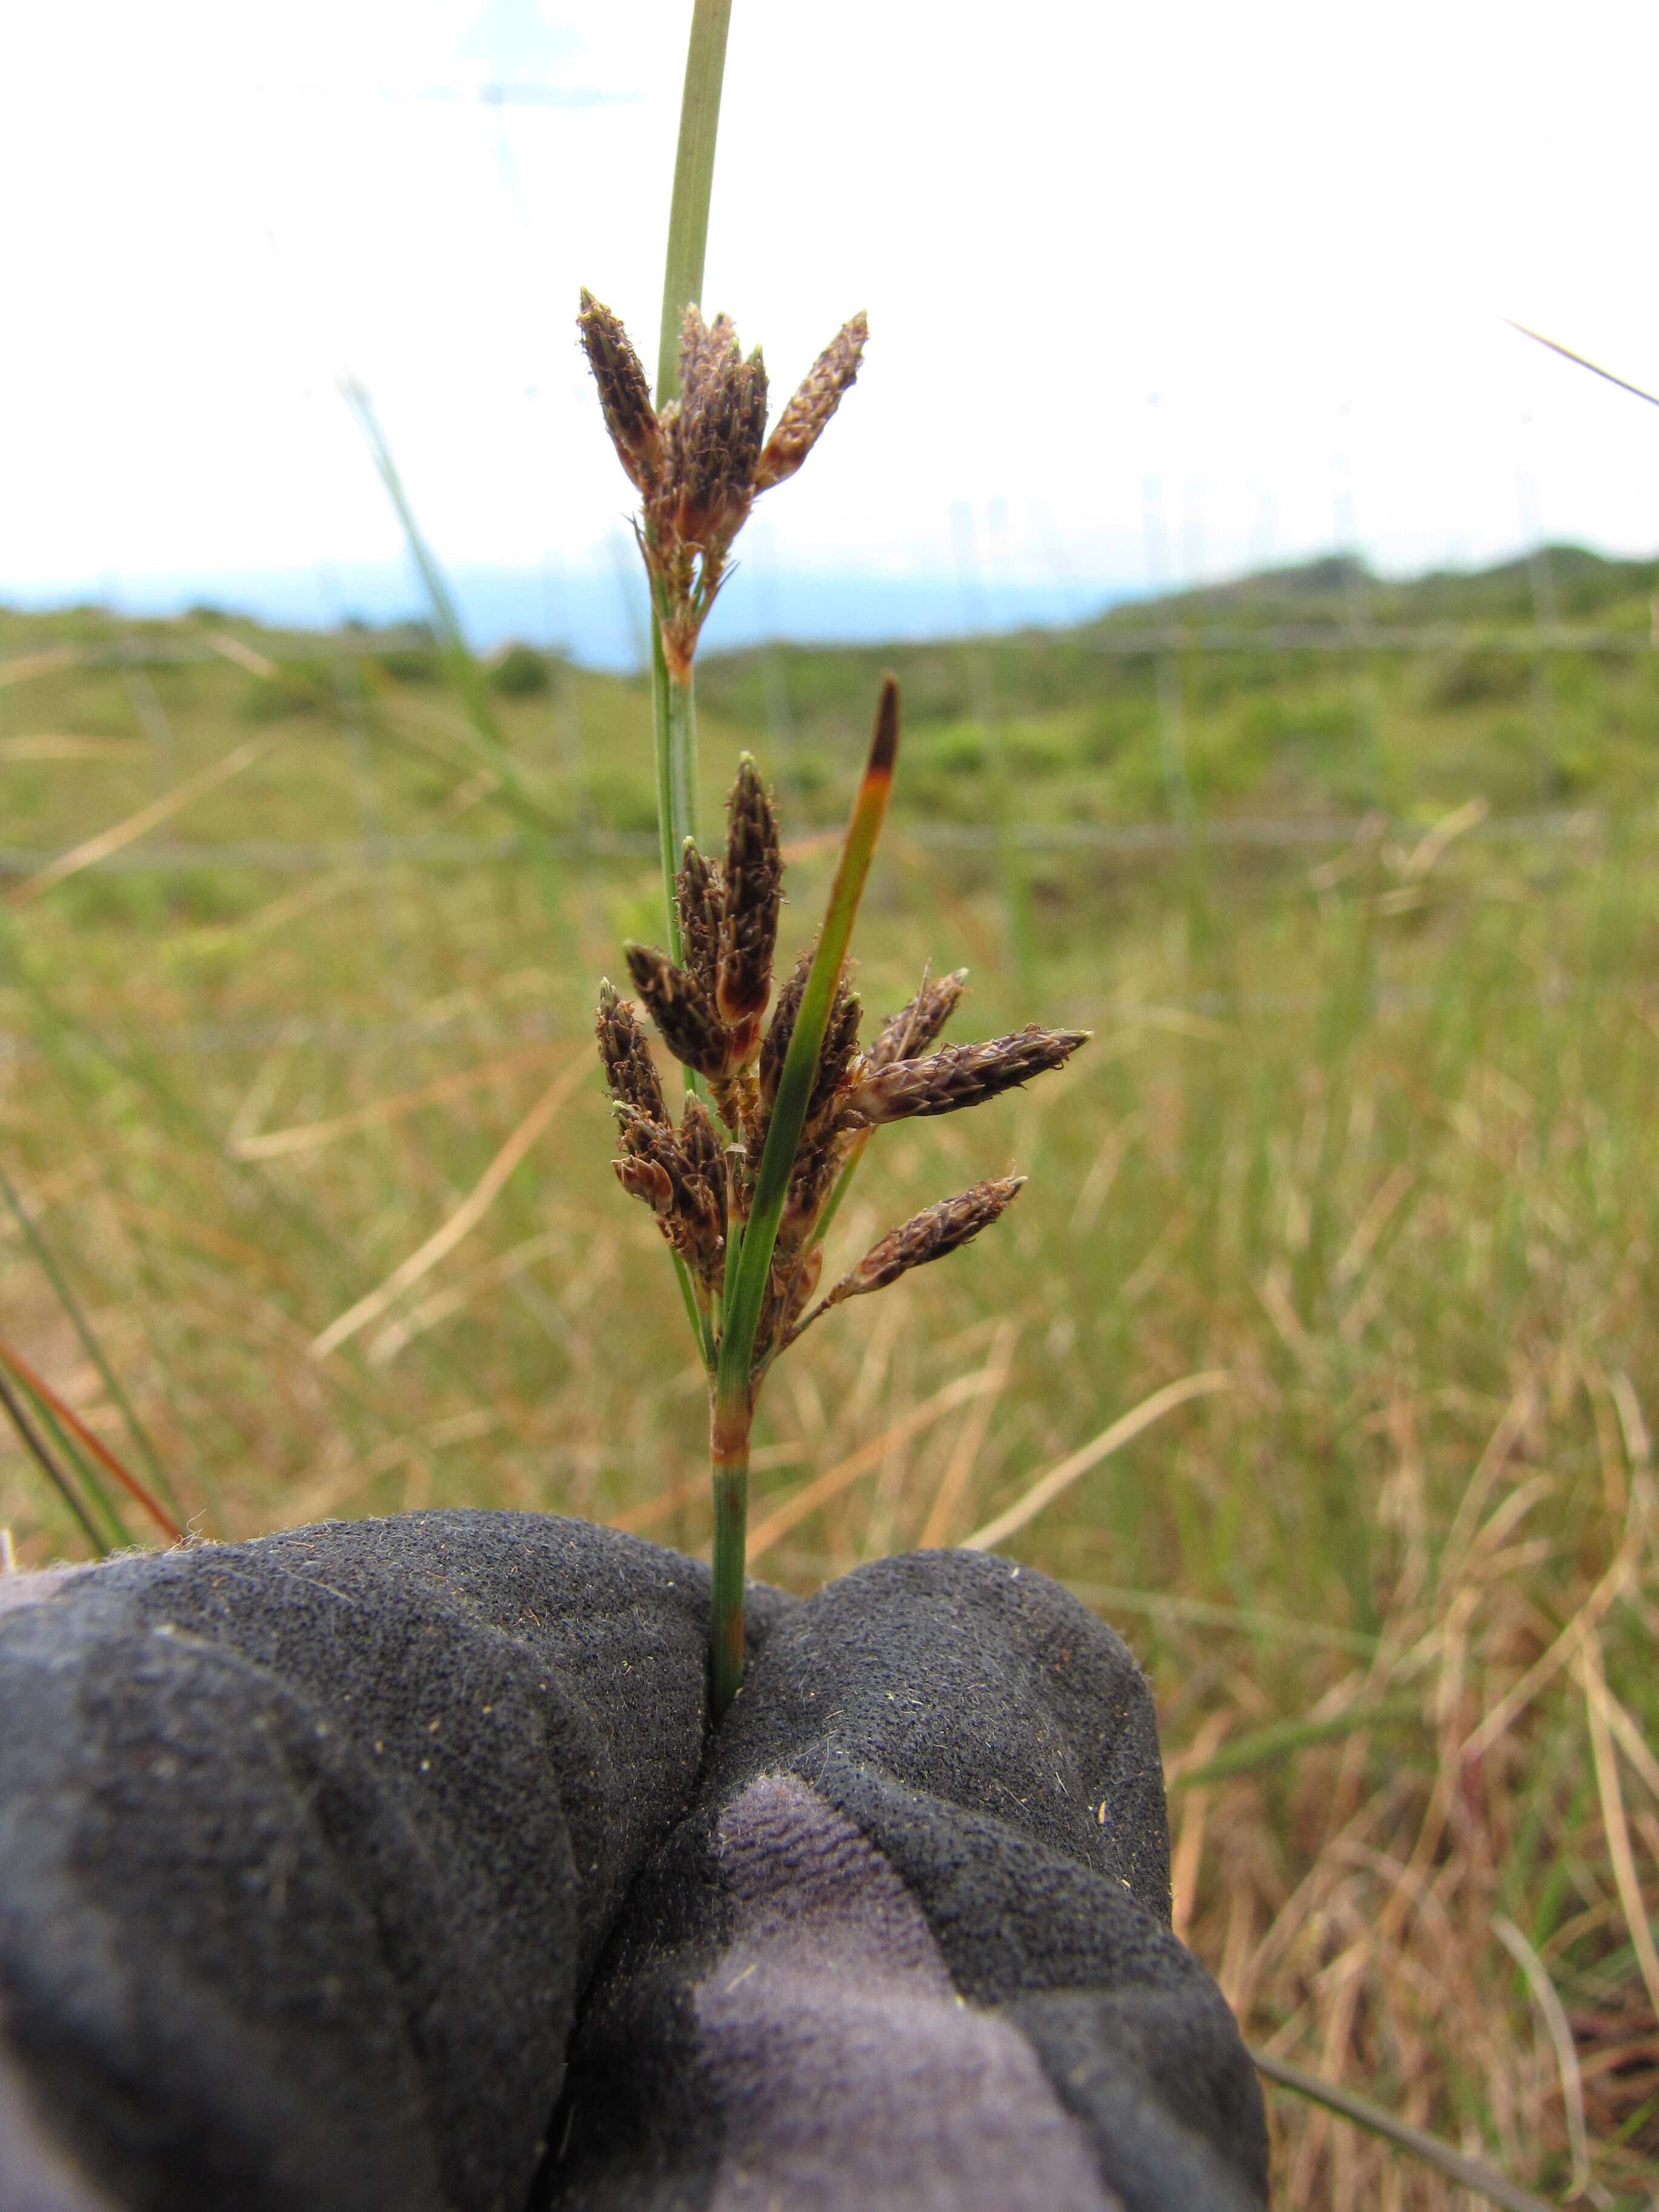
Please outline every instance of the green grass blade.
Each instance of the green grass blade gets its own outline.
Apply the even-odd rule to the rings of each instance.
[[[659,407],[679,393],[678,353],[682,318],[686,307],[701,300],[731,0],[694,0],[671,210],[664,286],[656,401]]]
[[[1273,1723],[1239,1737],[1201,1765],[1173,1776],[1168,1785],[1171,1790],[1204,1784],[1273,1765],[1310,1746],[1348,1736],[1368,1728],[1427,1724],[1420,1698],[1399,1697],[1352,1707],[1341,1713],[1317,1718]]]
[[[0,1401],[24,1444],[78,1522],[97,1557],[107,1556],[112,1547],[97,1529],[87,1509],[31,1419],[7,1376],[0,1372]]]
[[[410,555],[419,573],[430,605],[441,651],[481,739],[489,749],[490,765],[516,786],[523,781],[491,707],[483,669],[469,647],[449,586],[419,526],[384,433],[366,390],[349,377],[342,380],[340,390],[362,433],[401,524]]]
[[[31,1391],[32,1410],[52,1443],[53,1453],[60,1467],[72,1471],[80,1493],[89,1504],[104,1530],[107,1551],[129,1549],[133,1540],[112,1499],[100,1482],[97,1471],[72,1432],[60,1419],[52,1401]]]
[[[823,1039],[890,792],[898,739],[897,685],[890,676],[884,684],[872,743],[827,904],[817,947],[797,1016],[772,1112],[743,1246],[726,1302],[720,1361],[719,1391],[723,1404],[747,1403],[754,1339],[781,1212],[816,1074]]]
[[[117,1482],[159,1527],[170,1541],[185,1541],[186,1530],[53,1390],[12,1346],[0,1339],[0,1361],[29,1395],[124,1544],[130,1540],[127,1530],[102,1486],[105,1474]]]
[[[1404,2121],[1371,2100],[1253,2046],[1249,2055],[1259,2070],[1277,2083],[1383,2138],[1433,2168],[1463,2189],[1483,2197],[1510,2212],[1551,2212],[1547,2203],[1499,2172],[1452,2148],[1449,2145]]]
[[[177,1520],[183,1520],[182,1506],[159,1454],[137,1414],[60,1267],[4,1170],[0,1166],[0,1191],[84,1349],[109,1394],[160,1494]]]

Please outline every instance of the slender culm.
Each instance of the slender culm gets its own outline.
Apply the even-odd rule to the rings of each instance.
[[[674,1256],[683,1297],[708,1377],[714,1530],[710,1698],[719,1719],[742,1685],[748,1462],[756,1397],[775,1358],[819,1315],[956,1249],[994,1222],[1020,1186],[1017,1176],[984,1182],[925,1210],[884,1238],[814,1307],[829,1225],[878,1124],[965,1109],[1064,1063],[1083,1033],[1034,1027],[986,1044],[929,1051],[962,996],[964,970],[929,981],[860,1048],[861,1006],[848,971],[848,944],[892,787],[900,737],[899,687],[890,675],[881,684],[870,745],[822,922],[771,1000],[782,892],[782,842],[775,803],[753,759],[743,757],[728,798],[726,852],[718,862],[698,848],[693,665],[699,638],[755,500],[801,469],[857,378],[869,331],[862,312],[842,324],[767,432],[768,374],[759,347],[744,356],[730,316],[705,317],[699,297],[725,41],[724,9],[693,19],[654,401],[621,319],[585,289],[577,321],[607,433],[641,501],[635,527],[652,597],[659,840],[669,950],[628,945],[629,977],[668,1052],[686,1070],[687,1098],[676,1129],[637,1016],[606,982],[601,988],[596,1033],[619,1130],[615,1170],[625,1191],[646,1204]]]

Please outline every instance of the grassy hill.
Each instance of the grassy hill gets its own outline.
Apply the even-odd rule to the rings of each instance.
[[[1092,1468],[1008,1540],[1122,1626],[1152,1674],[1175,1771],[1177,1923],[1218,1972],[1252,2033],[1554,2187],[1572,2165],[1559,2067],[1504,1927],[1516,1931],[1567,2007],[1605,2201],[1635,2205],[1659,2143],[1659,2033],[1630,1882],[1659,1903],[1659,1799],[1632,1742],[1659,1742],[1650,1423],[1659,1419],[1658,996],[1659,568],[1553,547],[1528,564],[1386,584],[1335,561],[1126,608],[1073,632],[867,650],[781,647],[709,659],[699,675],[705,824],[746,747],[776,785],[793,851],[785,940],[811,926],[885,665],[907,702],[897,795],[861,933],[859,984],[873,1014],[907,997],[925,958],[975,971],[961,1036],[1043,1018],[1097,1032],[1060,1079],[974,1116],[884,1133],[838,1224],[830,1267],[933,1196],[1016,1163],[1032,1180],[1008,1221],[965,1254],[830,1321],[782,1370],[757,1428],[759,1571],[801,1588],[884,1549],[958,1537],[1018,1504],[1042,1473],[1172,1381],[1224,1369],[1229,1380]],[[422,632],[276,635],[217,613],[148,623],[0,613],[0,1161],[198,1529],[215,1534],[434,1502],[491,1502],[599,1515],[694,1548],[708,1537],[700,1380],[654,1231],[616,1189],[590,1027],[598,978],[661,926],[646,690],[515,649],[491,672],[501,748],[481,736]],[[118,1454],[139,1449],[29,1238],[2,1217],[0,1333]],[[1279,2203],[1380,2202],[1382,2154],[1298,2108],[1276,2148]],[[0,1516],[26,1561],[87,1549],[83,1536],[9,1433],[0,1443]],[[1450,2201],[1402,2169],[1400,2204]]]

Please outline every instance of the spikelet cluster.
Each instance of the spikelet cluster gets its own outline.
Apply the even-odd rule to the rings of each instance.
[[[771,993],[783,875],[775,804],[745,756],[728,799],[725,859],[705,857],[689,839],[676,884],[681,958],[634,944],[626,948],[630,979],[666,1050],[706,1085],[714,1111],[690,1095],[675,1127],[639,1016],[606,982],[601,992],[596,1032],[620,1133],[619,1181],[652,1209],[665,1237],[685,1264],[701,1310],[717,1323],[728,1233],[747,1222],[773,1109],[816,947],[809,944],[778,988],[769,1024],[761,1024]],[[823,1262],[820,1226],[843,1170],[878,1125],[964,1109],[1064,1064],[1087,1033],[1036,1027],[975,1044],[938,1047],[938,1038],[964,994],[965,969],[923,983],[861,1046],[862,1006],[844,971],[838,980],[784,1205],[754,1349],[757,1374],[820,1314],[957,1249],[999,1218],[1021,1187],[1021,1177],[988,1180],[927,1209],[884,1237],[813,1307]]]
[[[726,573],[730,549],[757,497],[799,470],[856,377],[868,328],[861,312],[838,331],[767,435],[768,379],[760,349],[744,357],[731,319],[723,314],[707,325],[695,304],[685,310],[679,354],[680,397],[654,409],[645,371],[619,318],[584,289],[578,320],[581,343],[594,378],[605,426],[623,468],[641,496],[638,532],[669,666],[681,678],[689,672],[701,629]]]

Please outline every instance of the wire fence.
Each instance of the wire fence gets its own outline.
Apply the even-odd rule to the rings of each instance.
[[[654,833],[594,829],[548,833],[380,835],[349,841],[252,840],[142,844],[117,849],[86,863],[86,872],[148,874],[242,869],[281,874],[392,866],[469,866],[536,858],[653,860],[659,849]],[[1288,849],[1340,848],[1365,835],[1419,836],[1423,824],[1376,814],[1337,817],[1231,817],[1176,823],[905,823],[901,834],[911,845],[941,853],[991,854],[1010,847],[1029,853],[1168,854],[1190,847]],[[1659,838],[1659,816],[1614,817],[1602,809],[1577,809],[1486,818],[1460,831],[1461,837],[1489,844],[1541,842],[1583,848],[1585,860],[1595,859],[1596,842],[1613,831],[1649,842]],[[60,856],[44,848],[0,847],[0,878],[29,878]]]

